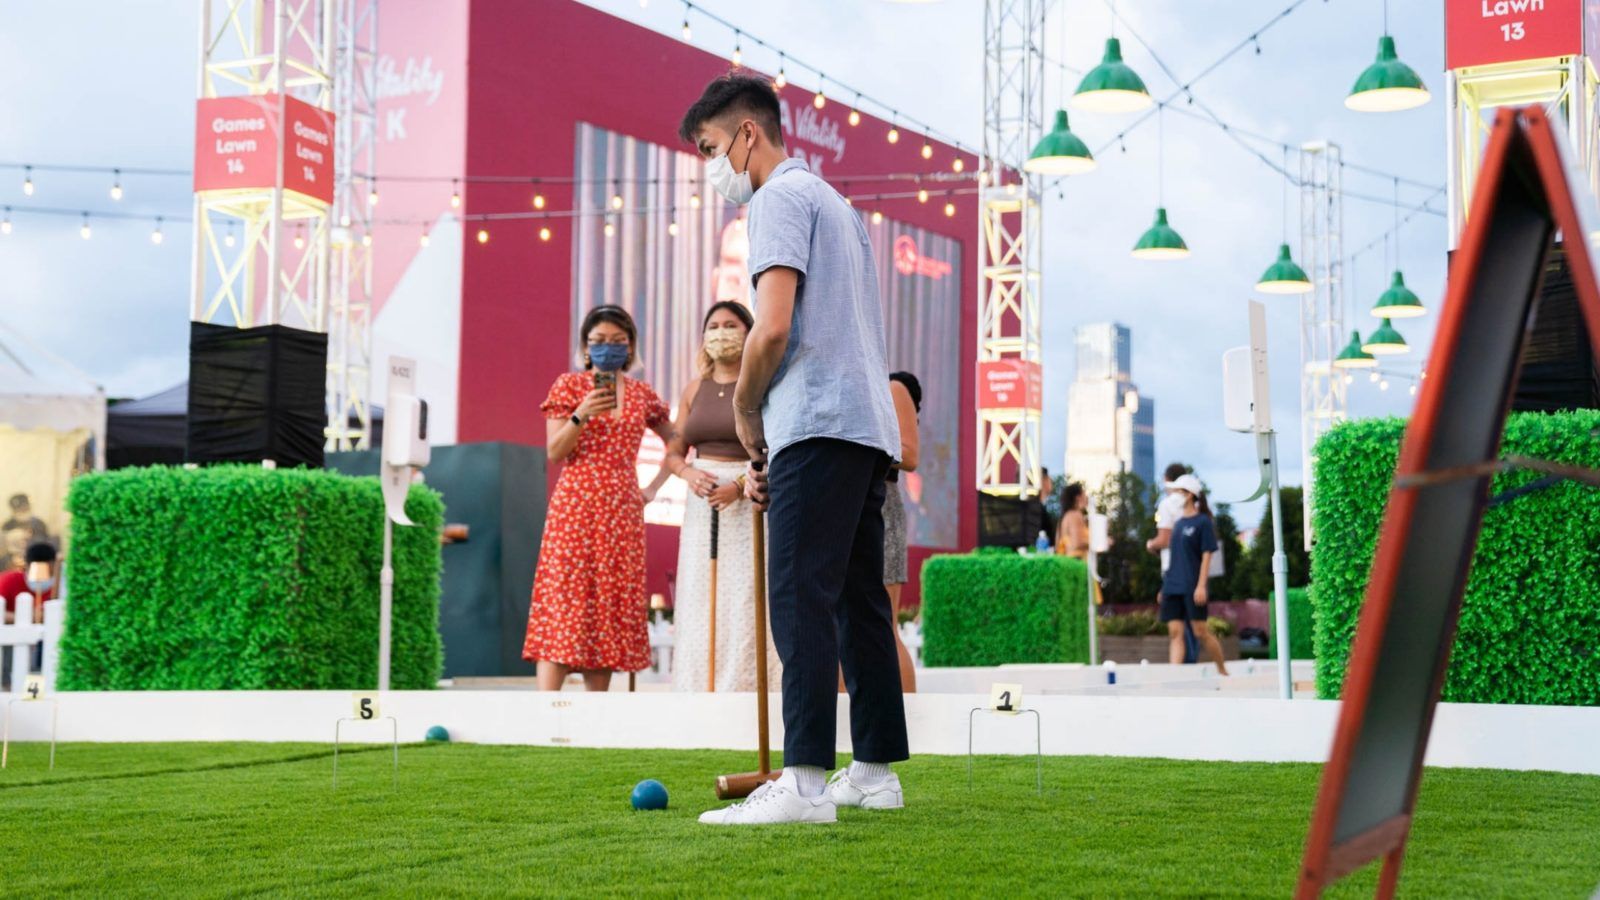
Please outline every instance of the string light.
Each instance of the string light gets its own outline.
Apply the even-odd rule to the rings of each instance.
[[[92,235],[88,213],[84,212],[82,218],[82,223],[80,229],[80,237],[85,240],[89,240]]]
[[[919,189],[917,195],[918,202],[924,204],[928,201],[929,195],[928,191],[925,189]]]
[[[614,192],[609,203],[614,210],[622,210],[624,201],[619,189],[614,183]]]
[[[341,216],[340,227],[349,228],[352,220],[347,213]]]
[[[532,199],[532,205],[534,209],[543,210],[546,205],[546,199],[542,193],[535,193]]]
[[[304,227],[298,230],[293,240],[293,247],[298,250],[303,250],[305,246]]]
[[[819,82],[818,87],[812,102],[815,109],[820,110],[824,108],[826,104],[826,100],[823,88],[825,81],[825,76],[819,72],[818,77]]]
[[[25,176],[22,188],[25,196],[33,196],[34,192],[34,184],[31,176],[32,166],[25,166]]]
[[[476,236],[477,241],[481,244],[486,244],[489,240],[490,235],[487,229],[479,229]]]
[[[120,201],[123,197],[123,190],[120,184],[120,169],[113,169],[114,180],[109,192],[110,196],[113,201]]]
[[[692,194],[690,197],[690,206],[694,209],[701,209],[701,198],[699,194]]]
[[[1379,388],[1383,391],[1387,391],[1389,387],[1389,383],[1387,379],[1382,379],[1379,383]]]
[[[362,233],[361,242],[364,247],[370,247],[372,244],[372,236],[370,232]]]
[[[667,231],[670,236],[676,237],[679,232],[679,226],[676,220],[672,220],[667,227]]]
[[[952,170],[956,173],[960,173],[964,171],[965,166],[964,161],[961,157],[957,156],[952,161]]]
[[[1409,392],[1411,396],[1416,396],[1418,389],[1417,385],[1414,383],[1409,386]]]
[[[379,200],[376,177],[371,177],[370,186],[368,197],[369,206],[376,206]]]
[[[452,208],[459,209],[462,203],[462,199],[459,189],[459,179],[452,179],[452,194],[450,200],[450,204]]]
[[[742,54],[740,38],[740,32],[735,30],[735,47],[731,56],[731,63],[733,67],[737,68],[742,66]]]
[[[853,207],[853,198],[846,196],[845,201],[848,205]]]
[[[947,217],[954,217],[956,213],[956,206],[952,199],[946,203],[944,208],[944,212]]]
[[[891,127],[887,134],[887,141],[891,144],[896,144],[900,136],[895,120],[898,114],[892,114]]]
[[[1345,385],[1353,384],[1353,376],[1347,373],[1343,377]]]
[[[684,17],[682,24],[682,39],[686,42],[692,41],[692,33],[688,16],[689,8],[686,3]]]
[[[871,220],[873,224],[881,224],[884,218],[882,211],[874,210],[871,215]]]
[[[162,230],[162,217],[157,217],[150,239],[153,244],[158,245],[162,244],[164,238]]]
[[[774,81],[774,86],[781,91],[787,84],[787,79],[785,69],[785,56],[780,52],[780,63],[779,70]]]
[[[933,149],[927,139],[926,137],[925,141],[920,151],[922,158],[926,160],[931,158],[933,154]]]
[[[604,235],[608,238],[613,237],[615,233],[615,226],[612,221],[608,217],[604,224],[603,231]]]
[[[848,119],[849,125],[853,127],[859,125],[861,120],[860,114],[857,108],[860,104],[861,95],[857,91],[855,102],[849,112]]]
[[[227,231],[224,238],[224,245],[230,248],[235,245],[234,226],[233,222],[230,220]]]
[[[538,233],[539,239],[544,242],[548,242],[551,238],[552,233],[550,227],[541,227]]]
[[[1377,383],[1380,379],[1380,375],[1375,371],[1369,373],[1369,381],[1373,383]]]
[[[429,245],[430,237],[428,230],[424,227],[419,236],[419,246],[425,248]]]

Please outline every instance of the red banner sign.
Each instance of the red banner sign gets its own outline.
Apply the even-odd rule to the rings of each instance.
[[[1018,359],[1004,359],[980,362],[978,366],[978,405],[980,410],[1012,410],[1019,409],[1042,411],[1042,367],[1039,363]]]
[[[1446,67],[1452,69],[1557,56],[1580,54],[1583,34],[1583,0],[1446,0]]]
[[[280,140],[284,147],[282,187],[329,205],[334,195],[334,114],[292,97],[283,98],[287,127],[279,127],[279,96],[207,98],[197,101],[194,191],[274,188],[277,184],[277,159]]]
[[[914,238],[905,233],[896,238],[893,247],[893,260],[896,271],[903,275],[915,275],[938,280],[952,273],[953,267],[949,262],[924,256],[919,249]]]

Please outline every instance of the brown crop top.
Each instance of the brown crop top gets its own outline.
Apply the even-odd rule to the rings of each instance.
[[[736,433],[733,409],[734,384],[719,384],[710,379],[702,379],[682,429],[685,443],[702,455],[726,459],[745,460],[748,456]],[[718,397],[719,391],[726,396]]]

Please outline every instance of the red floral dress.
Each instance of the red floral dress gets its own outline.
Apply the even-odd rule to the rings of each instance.
[[[624,378],[622,411],[619,416],[597,415],[586,424],[577,445],[566,460],[548,507],[523,654],[528,661],[548,660],[581,670],[639,671],[652,664],[648,639],[643,506],[636,465],[644,430],[668,420],[670,410],[647,383]],[[593,388],[590,373],[566,373],[557,378],[541,408],[548,419],[567,419]]]

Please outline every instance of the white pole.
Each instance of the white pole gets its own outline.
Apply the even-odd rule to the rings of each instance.
[[[20,696],[30,670],[32,643],[17,643],[12,645],[11,692]],[[27,591],[17,595],[13,625],[24,627],[33,625],[34,601],[33,595]]]
[[[53,695],[55,691],[55,682],[59,656],[59,646],[65,620],[65,599],[59,598],[45,602],[43,615],[44,631],[44,640],[41,672],[44,690]]]
[[[1097,611],[1095,601],[1097,555],[1094,551],[1091,542],[1091,546],[1086,555],[1087,573],[1087,598],[1089,665],[1099,665],[1099,660],[1097,625]]]
[[[382,566],[380,576],[380,625],[378,671],[378,691],[385,692],[389,691],[390,677],[392,596],[394,575],[392,564],[392,539],[393,523],[385,511],[384,520]]]
[[[1277,639],[1280,697],[1291,700],[1293,689],[1291,667],[1289,614],[1287,608],[1287,559],[1284,549],[1283,524],[1281,508],[1278,458],[1275,432],[1269,431],[1267,435],[1269,453],[1270,499],[1273,527],[1274,552],[1272,559],[1275,622],[1274,627]]]

